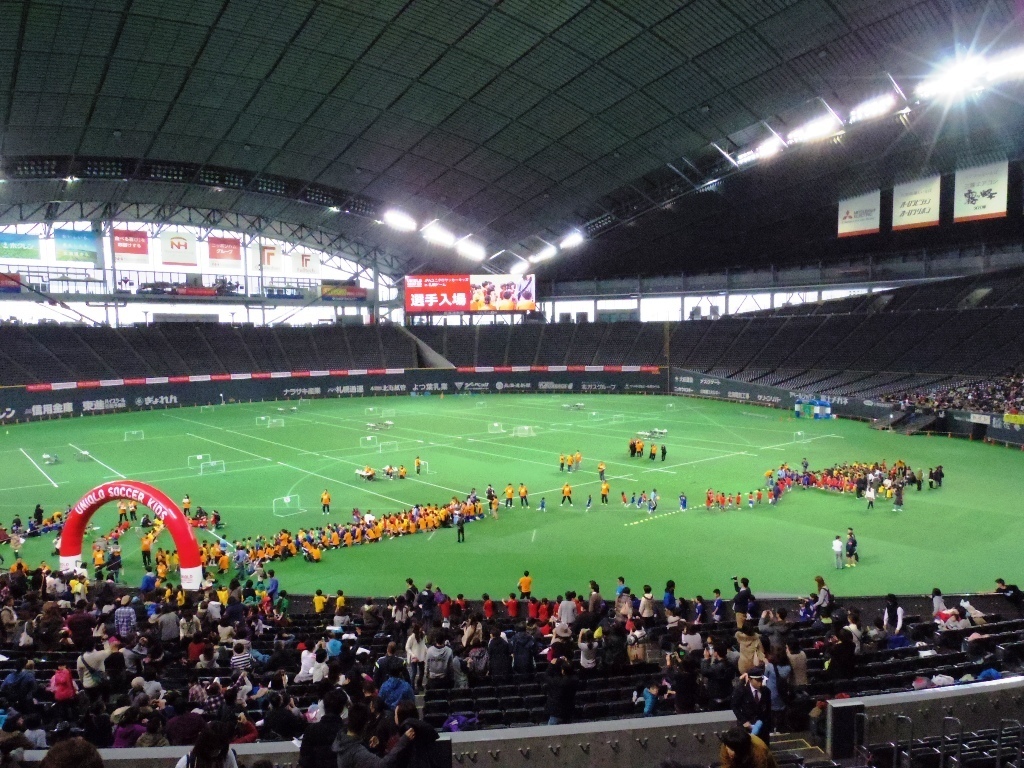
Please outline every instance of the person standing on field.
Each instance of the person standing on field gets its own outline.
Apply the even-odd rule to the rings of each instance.
[[[832,548],[835,560],[835,566],[838,570],[843,568],[843,557],[844,547],[841,536],[837,535],[832,543]]]
[[[869,483],[865,491],[865,497],[867,500],[867,509],[873,509],[876,495],[875,489],[873,485]]]
[[[325,516],[330,513],[331,496],[326,487],[321,495],[322,512]]]

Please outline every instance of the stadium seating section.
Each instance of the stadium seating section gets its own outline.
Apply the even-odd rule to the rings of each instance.
[[[1024,306],[1017,303],[1024,290],[1024,269],[945,281],[834,301],[800,305],[712,320],[663,323],[502,324],[467,326],[412,326],[412,333],[457,366],[574,365],[668,365],[765,384],[837,395],[876,397],[933,386],[950,386],[1006,372],[1024,362],[1024,343],[1018,329],[1024,325]],[[395,326],[254,327],[203,323],[173,323],[115,329],[62,325],[0,326],[0,385],[126,377],[270,371],[417,367],[422,364],[412,338]]]

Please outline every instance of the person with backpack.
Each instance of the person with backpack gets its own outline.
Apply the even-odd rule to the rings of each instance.
[[[537,642],[532,633],[528,631],[525,625],[520,624],[511,641],[511,646],[513,661],[513,671],[518,674],[531,673],[535,670],[535,658],[538,647]]]
[[[783,646],[782,652],[771,651],[768,655],[765,665],[765,685],[771,693],[772,722],[774,731],[785,732],[787,728],[787,716],[788,708],[793,699],[793,669],[788,660]]]
[[[484,645],[482,639],[478,639],[472,641],[466,662],[466,670],[469,677],[474,683],[481,683],[487,678],[489,669],[489,657],[488,650]]]

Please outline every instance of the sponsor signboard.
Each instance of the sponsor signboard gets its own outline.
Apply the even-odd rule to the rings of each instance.
[[[0,260],[27,260],[36,261],[40,260],[40,250],[39,239],[37,235],[10,233],[0,233]]]
[[[319,254],[306,251],[296,251],[291,254],[292,271],[297,274],[308,275],[316,275],[320,274],[320,259]]]
[[[164,231],[160,236],[160,260],[162,265],[169,266],[179,266],[194,267],[198,266],[198,254],[196,237],[191,233],[187,232]]]
[[[1008,162],[1004,160],[996,163],[964,169],[957,171],[955,177],[954,208],[954,221],[958,223],[972,221],[1005,217],[1007,212]]]
[[[405,278],[405,313],[410,314],[439,313],[521,312],[537,310],[535,275],[488,274],[484,275],[410,275]]]
[[[112,250],[116,263],[120,264],[143,265],[149,265],[149,252],[148,233],[144,231],[136,231],[125,229],[114,229],[112,233]]]
[[[342,281],[323,280],[321,284],[321,300],[326,301],[365,301],[368,296],[368,290],[362,286],[356,285],[352,285]]]
[[[875,190],[868,193],[855,197],[840,200],[838,208],[838,238],[878,233],[880,228],[880,190]]]
[[[62,262],[70,262],[89,263],[96,266],[101,265],[99,244],[99,240],[95,232],[63,229],[55,229],[53,232],[55,247],[56,260]]]
[[[20,293],[22,290],[22,285],[20,278],[17,274],[0,273],[0,293]]]
[[[242,263],[242,251],[241,242],[238,238],[210,236],[207,241],[209,263],[211,267],[234,269],[241,269]]]
[[[939,203],[941,183],[941,177],[936,175],[928,178],[896,185],[893,192],[893,206],[892,227],[894,231],[939,225]]]

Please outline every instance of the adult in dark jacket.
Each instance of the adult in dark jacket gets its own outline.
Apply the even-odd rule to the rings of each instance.
[[[856,648],[852,634],[848,629],[843,628],[836,634],[836,640],[827,647],[828,665],[828,676],[833,680],[844,680],[854,676],[856,663]]]
[[[749,609],[749,603],[753,599],[748,580],[746,577],[738,580],[734,577],[733,582],[735,594],[733,601],[733,607],[736,623],[738,628],[742,626]]]
[[[702,675],[705,679],[708,695],[713,704],[729,701],[732,694],[732,682],[736,675],[736,668],[726,660],[726,650],[716,647],[712,650],[705,649],[704,656],[700,670]]]
[[[391,768],[400,764],[405,752],[416,737],[416,731],[411,728],[404,733],[391,752],[382,758],[375,755],[362,743],[361,736],[367,726],[370,715],[369,709],[363,702],[350,705],[345,728],[335,739],[332,749],[337,757],[336,768]]]
[[[764,667],[752,667],[741,679],[741,684],[734,689],[732,696],[732,709],[738,724],[749,732],[759,737],[767,744],[772,728],[771,691],[763,683]]]
[[[513,660],[513,670],[519,674],[533,672],[535,668],[535,656],[537,652],[537,642],[533,635],[521,625],[511,641],[511,649]]]
[[[291,697],[286,700],[278,693],[272,693],[269,698],[268,702],[270,706],[264,717],[264,732],[271,732],[278,735],[283,739],[288,740],[302,736],[307,722],[295,705]]]
[[[548,667],[545,687],[547,696],[546,705],[546,712],[549,718],[548,725],[554,725],[572,722],[575,706],[575,698],[578,685],[578,680],[574,674],[569,660],[564,658],[557,658]]]
[[[603,631],[603,662],[606,669],[613,670],[621,669],[629,665],[626,635],[624,626],[617,622],[613,622],[606,631]]]
[[[404,701],[395,709],[394,720],[400,732],[414,731],[415,737],[405,753],[405,759],[398,764],[403,768],[446,768],[451,761],[445,759],[446,755],[437,745],[439,737],[434,728],[419,718],[419,712],[414,702]]]
[[[487,647],[488,657],[488,667],[491,678],[497,681],[510,677],[513,667],[513,661],[511,647],[499,629],[495,628],[491,630],[491,638]]]
[[[332,748],[337,736],[345,731],[345,725],[341,716],[347,700],[345,695],[339,688],[328,690],[323,699],[323,715],[319,722],[312,724],[305,730],[300,747],[299,760],[299,768],[334,768],[337,764],[337,757]]]

